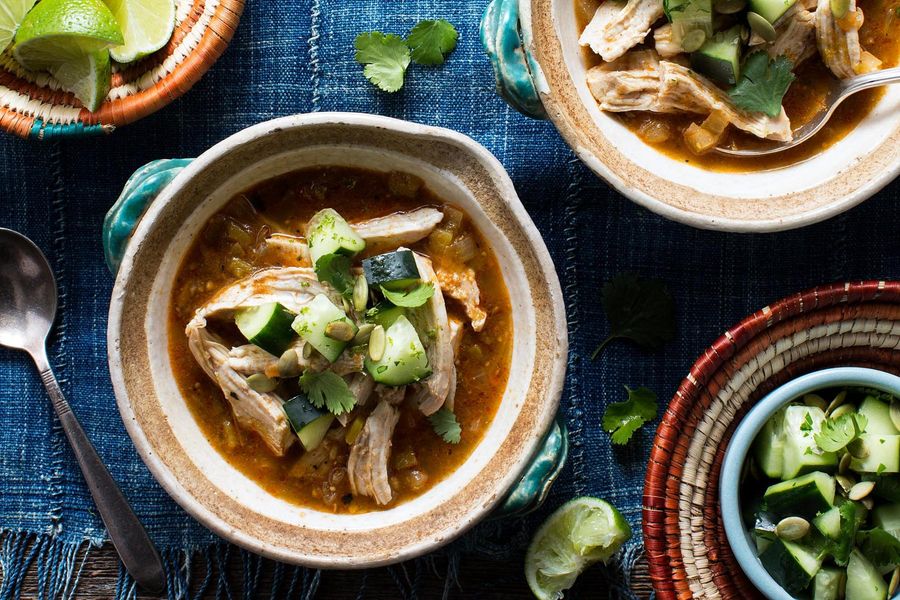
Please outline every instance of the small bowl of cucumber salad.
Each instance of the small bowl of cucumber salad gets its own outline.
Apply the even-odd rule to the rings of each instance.
[[[719,489],[722,517],[728,541],[740,566],[758,589],[771,600],[885,600],[899,597],[900,571],[900,377],[881,371],[854,367],[839,367],[806,374],[780,387],[758,402],[741,421],[731,439],[723,461]]]

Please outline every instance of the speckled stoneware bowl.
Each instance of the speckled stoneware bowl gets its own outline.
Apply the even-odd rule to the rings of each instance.
[[[222,537],[252,551],[282,561],[319,567],[350,568],[387,564],[420,555],[450,541],[497,507],[502,511],[525,511],[540,503],[566,456],[566,435],[555,419],[565,374],[567,350],[566,320],[559,282],[545,246],[499,162],[475,141],[451,131],[370,115],[331,113],[286,117],[249,128],[218,144],[193,161],[158,161],[137,172],[106,219],[103,242],[112,268],[119,267],[109,313],[108,340],[110,371],[121,415],[141,456],[159,482],[185,510]],[[469,459],[454,473],[420,497],[383,512],[358,515],[336,515],[294,505],[274,497],[227,463],[204,437],[176,386],[169,361],[166,322],[173,279],[180,261],[204,223],[236,193],[260,181],[295,169],[317,165],[340,165],[417,173],[440,196],[464,208],[492,245],[498,257],[513,306],[515,339],[509,382],[494,422]]]
[[[795,228],[833,217],[871,196],[900,174],[900,86],[891,86],[872,114],[841,141],[807,161],[784,168],[762,172],[730,173],[707,171],[666,156],[647,145],[615,119],[601,111],[587,87],[573,0],[492,0],[482,23],[482,39],[496,71],[498,91],[517,109],[535,118],[550,118],[566,141],[593,171],[626,197],[665,217],[697,227],[729,231],[762,232]]]

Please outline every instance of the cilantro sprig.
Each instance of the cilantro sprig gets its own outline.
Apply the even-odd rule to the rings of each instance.
[[[395,306],[407,308],[415,308],[423,305],[434,295],[435,289],[432,283],[421,284],[410,290],[406,291],[392,291],[382,286],[381,291],[385,298]]]
[[[411,61],[421,65],[434,66],[443,64],[450,53],[456,48],[458,33],[453,25],[444,19],[437,20],[422,20],[412,29],[407,40],[393,34],[386,34],[376,31],[359,33],[354,42],[356,61],[364,65],[364,75],[372,83],[385,92],[394,93],[403,88],[406,71]]]
[[[856,413],[847,413],[835,419],[828,419],[823,422],[820,431],[814,434],[814,441],[819,448],[827,452],[836,452],[844,448],[859,437],[865,430],[868,424],[865,415]]]
[[[329,283],[333,287],[343,296],[348,297],[352,296],[355,280],[351,272],[351,260],[346,256],[338,254],[327,254],[322,256],[316,261],[315,268],[317,278],[321,281]]]
[[[350,412],[356,404],[356,400],[344,379],[332,371],[314,372],[307,369],[299,379],[300,387],[308,397],[310,402],[317,408],[324,408],[335,415],[341,415]]]
[[[644,279],[630,273],[625,273],[615,277],[604,285],[601,292],[603,308],[610,323],[610,332],[590,357],[595,360],[607,345],[617,339],[628,339],[645,349],[656,350],[675,337],[675,306],[674,301],[666,286],[661,281]]]
[[[629,398],[622,402],[615,402],[608,405],[603,416],[602,423],[603,429],[611,434],[612,443],[616,445],[625,445],[641,426],[655,418],[657,414],[657,396],[653,391],[645,387],[634,389],[625,386]]]
[[[875,528],[858,532],[856,538],[857,543],[861,552],[876,566],[882,566],[895,565],[900,563],[900,541],[880,527]]]
[[[793,64],[791,60],[784,56],[771,59],[764,51],[757,51],[747,57],[744,63],[741,79],[729,94],[736,106],[750,112],[761,112],[771,117],[777,117],[781,112],[783,99],[795,77],[792,72]]]
[[[435,432],[446,442],[452,444],[459,444],[461,437],[461,428],[455,414],[446,407],[443,407],[428,417],[429,420]]]

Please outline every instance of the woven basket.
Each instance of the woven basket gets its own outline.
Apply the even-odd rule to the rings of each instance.
[[[698,359],[672,399],[657,432],[648,466],[643,499],[643,531],[651,578],[659,600],[698,598],[746,599],[763,597],[741,572],[728,545],[718,507],[718,484],[721,462],[735,426],[757,400],[787,381],[808,372],[834,366],[865,366],[898,374],[900,366],[900,282],[869,282],[829,285],[791,296],[755,313],[724,334]]]
[[[234,33],[244,6],[244,0],[177,0],[176,24],[173,36],[164,48],[136,63],[113,68],[112,89],[100,109],[93,113],[85,110],[71,94],[61,90],[55,80],[45,73],[31,73],[21,68],[8,51],[0,56],[0,127],[21,137],[37,139],[91,135],[110,132],[119,126],[133,122],[162,108],[189,90],[211,66],[226,48]]]

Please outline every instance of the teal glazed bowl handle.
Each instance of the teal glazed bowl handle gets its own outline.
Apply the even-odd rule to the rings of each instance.
[[[513,108],[530,117],[538,119],[546,119],[546,113],[540,98],[539,90],[546,87],[540,67],[527,48],[531,36],[530,23],[520,19],[519,0],[492,0],[486,9],[482,19],[480,32],[483,46],[489,57],[494,71],[497,91]]]
[[[119,198],[107,214],[103,226],[103,245],[106,262],[112,274],[116,274],[132,233],[144,212],[161,192],[193,159],[169,159],[154,161],[138,169],[128,180]],[[535,455],[519,480],[495,511],[492,517],[520,516],[536,509],[542,504],[564,465],[568,454],[568,434],[562,417],[558,416],[542,441]]]

